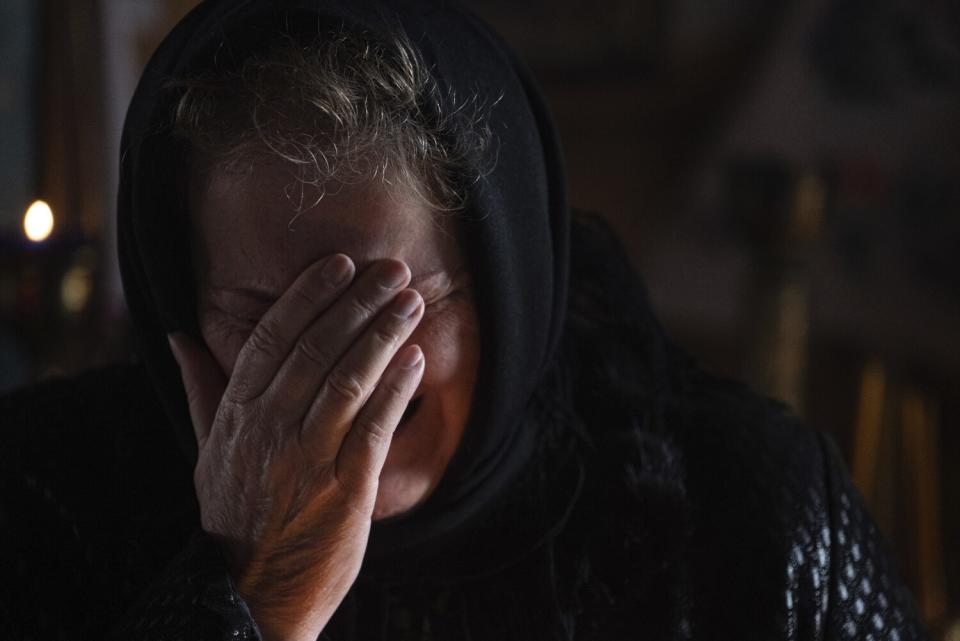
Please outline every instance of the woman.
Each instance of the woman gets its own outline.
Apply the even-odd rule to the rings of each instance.
[[[776,404],[703,374],[663,337],[623,251],[602,224],[588,216],[569,217],[555,133],[535,87],[501,42],[474,17],[445,3],[416,0],[390,2],[211,0],[187,16],[155,53],[133,100],[125,127],[119,214],[122,271],[143,362],[28,391],[3,401],[11,426],[5,439],[5,566],[15,577],[3,600],[11,634],[100,636],[113,625],[123,639],[323,639],[923,638],[915,615],[831,446]]]

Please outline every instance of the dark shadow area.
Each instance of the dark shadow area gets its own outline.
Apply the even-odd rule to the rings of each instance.
[[[960,14],[955,3],[855,0],[698,2],[694,1],[474,0],[468,4],[494,25],[527,62],[544,89],[562,135],[574,206],[604,214],[622,236],[671,335],[713,372],[735,377],[789,403],[805,420],[833,437],[893,549],[924,615],[938,638],[957,639],[960,622],[960,516],[960,432],[960,96]],[[0,71],[0,126],[5,143],[0,159],[0,391],[128,357],[132,349],[116,266],[113,219],[119,127],[140,67],[168,27],[193,4],[187,0],[79,3],[63,0],[14,0],[0,8],[0,51],[9,62]],[[37,198],[49,203],[55,223],[49,237],[33,243],[24,236],[24,213]]]

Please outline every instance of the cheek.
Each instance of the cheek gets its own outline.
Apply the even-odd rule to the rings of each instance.
[[[408,342],[420,344],[426,359],[426,369],[424,375],[424,385],[431,387],[445,386],[472,387],[479,359],[479,337],[473,305],[467,301],[458,301],[439,313],[428,313]]]

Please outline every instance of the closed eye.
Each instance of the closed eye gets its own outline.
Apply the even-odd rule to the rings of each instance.
[[[460,269],[451,277],[442,272],[437,272],[429,278],[425,278],[410,286],[421,293],[428,307],[451,298],[461,298],[467,296],[472,296],[472,281],[467,271]]]

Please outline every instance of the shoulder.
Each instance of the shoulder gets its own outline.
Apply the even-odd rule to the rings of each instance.
[[[192,490],[190,469],[182,460],[144,370],[136,364],[124,364],[83,373],[76,377],[47,381],[0,396],[0,518],[6,524],[0,533],[0,563],[5,569],[5,588],[0,591],[0,603],[15,620],[27,622],[23,631],[43,635],[43,631],[31,628],[48,620],[53,631],[63,622],[39,613],[42,604],[58,615],[77,617],[70,629],[78,629],[113,609],[120,609],[150,576],[151,571],[178,547],[181,535],[186,537],[188,518],[181,529],[179,513],[190,514]],[[17,622],[3,622],[16,628]]]
[[[75,377],[49,380],[0,396],[0,457],[6,477],[16,475],[42,486],[80,511],[101,508],[121,512],[135,501],[160,491],[176,479],[191,476],[190,468],[178,450],[171,430],[145,370],[139,363],[125,363],[87,371]]]
[[[131,410],[131,406],[139,406],[147,410],[152,400],[152,394],[145,370],[137,363],[131,362],[111,365],[103,368],[85,371],[74,377],[56,377],[0,395],[0,408],[5,418],[3,429],[3,443],[18,442],[18,433],[24,430],[70,434],[81,430],[83,425],[105,419],[115,421]]]
[[[744,525],[749,526],[758,520],[777,521],[776,530],[792,527],[791,518],[804,517],[810,508],[823,514],[829,488],[827,476],[829,470],[826,438],[803,422],[784,404],[756,393],[742,383],[721,379],[688,368],[683,374],[676,377],[667,394],[665,416],[671,438],[683,453],[687,489],[690,497],[701,505],[697,511],[705,519],[719,503],[717,515],[729,524],[738,513],[745,518]]]
[[[801,422],[786,406],[754,393],[741,384],[713,379],[703,374],[695,376],[675,400],[676,438],[683,455],[691,519],[688,555],[695,569],[691,574],[690,589],[696,611],[695,620],[735,630],[749,620],[749,628],[761,638],[850,638],[925,639],[926,635],[909,591],[899,578],[889,550],[859,494],[832,440]]]
[[[0,415],[3,419],[0,429],[0,456],[6,462],[5,470],[15,469],[44,479],[63,488],[65,494],[81,493],[93,483],[116,484],[119,479],[117,475],[132,467],[140,468],[152,461],[162,461],[165,467],[175,467],[180,459],[163,413],[144,368],[137,363],[124,363],[82,373],[76,377],[54,379],[29,386],[0,397]]]
[[[750,506],[766,510],[750,512],[753,519],[783,519],[806,498],[827,494],[824,438],[797,418],[787,406],[756,393],[743,384],[709,375],[669,339],[652,310],[643,283],[614,233],[599,217],[579,215],[575,218],[571,278],[571,297],[565,357],[575,383],[574,400],[592,441],[603,451],[602,456],[641,457],[643,466],[655,464],[644,452],[655,441],[662,457],[674,457],[671,474],[694,509],[694,518],[708,518],[713,505],[721,505],[727,517]],[[618,445],[604,447],[607,440]]]
[[[830,439],[800,421],[787,406],[758,394],[741,383],[710,376],[670,341],[652,313],[643,284],[614,234],[598,218],[580,218],[575,226],[571,278],[571,309],[565,347],[577,413],[582,418],[590,477],[572,531],[590,532],[587,555],[591,559],[593,592],[619,595],[613,599],[685,636],[720,638],[817,638],[880,626],[904,639],[922,637],[909,596],[896,578],[885,549]],[[620,618],[628,629],[627,619],[608,611],[606,627]]]
[[[756,394],[740,384],[695,373],[673,394],[670,411],[672,436],[682,452],[690,517],[689,557],[692,567],[690,586],[699,621],[714,621],[735,630],[748,620],[760,638],[782,638],[785,632],[798,627],[806,632],[800,638],[812,638],[822,625],[824,599],[831,569],[832,524],[830,507],[836,499],[828,479],[832,469],[822,436],[798,420],[786,406]]]

